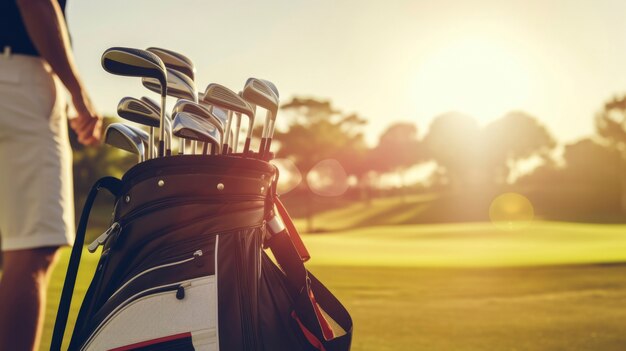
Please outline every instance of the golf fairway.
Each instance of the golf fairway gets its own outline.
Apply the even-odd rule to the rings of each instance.
[[[622,350],[626,342],[626,310],[621,308],[626,300],[626,266],[616,262],[626,262],[626,226],[543,222],[536,223],[516,230],[505,230],[488,223],[392,226],[369,227],[333,233],[302,236],[313,258],[307,265],[347,307],[354,319],[353,351],[415,350]],[[41,351],[48,349],[69,252],[66,248],[51,278]],[[82,298],[99,255],[84,252],[66,338],[67,343]]]

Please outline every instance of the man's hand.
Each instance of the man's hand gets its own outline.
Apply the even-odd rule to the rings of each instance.
[[[77,113],[77,117],[70,120],[70,126],[76,133],[78,137],[78,141],[82,144],[87,145],[95,145],[99,144],[102,134],[102,116],[96,111],[87,95],[84,91],[72,95],[73,104]]]

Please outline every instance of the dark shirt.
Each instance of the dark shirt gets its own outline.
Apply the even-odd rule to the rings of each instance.
[[[15,0],[0,0],[0,53],[3,51],[5,46],[11,46],[11,53],[35,56],[40,56],[28,34],[20,12]],[[57,0],[64,14],[65,12],[66,0]]]

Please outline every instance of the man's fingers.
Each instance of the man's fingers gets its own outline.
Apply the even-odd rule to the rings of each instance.
[[[102,132],[101,130],[102,126],[102,119],[90,118],[89,122],[81,128],[77,128],[76,132],[78,137],[79,142],[84,145],[95,145],[99,144],[101,138]]]
[[[82,130],[86,124],[87,125],[89,123],[91,118],[86,118],[80,115],[78,117],[71,119],[70,120],[70,126],[75,130]]]

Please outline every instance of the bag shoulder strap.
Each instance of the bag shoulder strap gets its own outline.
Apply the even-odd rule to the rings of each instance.
[[[84,244],[86,230],[91,209],[100,189],[104,188],[118,198],[121,190],[122,181],[114,177],[103,177],[97,181],[91,188],[84,205],[77,230],[75,241],[71,253],[57,314],[55,322],[51,344],[51,350],[60,351],[66,326],[77,275]]]
[[[278,177],[278,169],[272,184],[272,190],[268,196],[267,204],[269,208],[267,226],[269,232],[265,244],[271,251],[283,272],[294,297],[294,309],[291,316],[297,323],[310,344],[317,349],[323,351],[340,351],[349,350],[351,341],[352,329],[352,321],[348,312],[326,287],[307,271],[303,263],[310,259],[310,255],[286,209],[276,193]],[[343,330],[338,336],[335,332],[326,316],[327,316]]]

